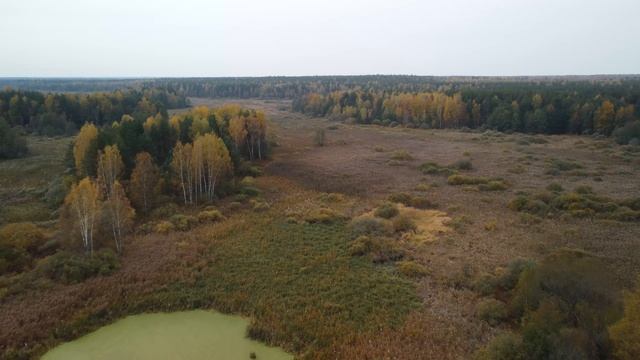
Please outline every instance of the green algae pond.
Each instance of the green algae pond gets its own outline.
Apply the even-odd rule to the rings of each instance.
[[[263,360],[290,360],[294,357],[278,348],[267,346],[259,342],[249,339],[245,335],[248,321],[241,317],[200,310],[170,313],[145,314],[130,316],[103,327],[89,334],[70,342],[62,344],[51,350],[42,357],[43,360],[71,360],[90,359],[99,360],[128,359],[145,360],[149,359],[196,360],[244,360],[253,358]]]

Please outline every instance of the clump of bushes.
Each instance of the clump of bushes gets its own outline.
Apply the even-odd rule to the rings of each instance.
[[[491,180],[485,184],[479,184],[477,188],[481,191],[503,191],[507,189],[508,185],[502,180]]]
[[[349,249],[349,253],[353,256],[369,256],[374,263],[383,263],[391,261],[396,261],[402,259],[404,255],[404,251],[398,246],[394,239],[383,237],[375,237],[364,235],[360,235],[352,243]]]
[[[442,166],[434,162],[428,162],[420,165],[419,169],[423,174],[432,175],[450,176],[457,173],[456,170],[448,167]]]
[[[206,210],[199,212],[197,216],[199,222],[203,223],[208,222],[214,222],[219,221],[224,219],[224,217],[220,211],[218,210]]]
[[[409,161],[413,160],[413,157],[405,150],[398,150],[393,152],[391,156],[391,160],[402,161]]]
[[[448,177],[447,182],[450,185],[458,186],[459,185],[474,185],[487,184],[490,180],[489,178],[483,177],[469,176],[456,174]]]
[[[572,161],[557,159],[554,158],[548,161],[547,164],[548,168],[545,173],[551,175],[559,175],[564,172],[581,169],[584,167],[576,162]]]
[[[253,211],[260,212],[266,211],[270,209],[270,205],[266,201],[259,199],[252,199],[250,203],[252,205]]]
[[[400,215],[393,218],[392,222],[393,230],[398,233],[405,232],[415,231],[417,227],[415,223],[412,219],[405,215]]]
[[[176,230],[181,231],[188,231],[198,223],[198,218],[190,215],[177,214],[170,217],[170,221],[174,226]]]
[[[375,216],[386,219],[389,219],[397,215],[398,215],[399,211],[396,205],[392,203],[385,203],[376,209],[374,213]]]
[[[614,130],[613,134],[612,134],[618,144],[625,145],[627,144],[632,145],[640,145],[640,120],[636,120],[628,123],[623,126],[618,128]]]
[[[159,222],[153,228],[155,232],[163,234],[166,234],[175,230],[175,227],[173,223],[169,221],[164,220]]]
[[[417,262],[408,260],[398,261],[396,264],[397,269],[402,275],[413,278],[419,278],[424,276],[428,274],[427,268]]]
[[[352,220],[349,226],[354,236],[357,237],[362,235],[373,236],[389,235],[392,231],[391,227],[388,221],[373,217],[367,216],[362,216],[356,218]]]
[[[407,193],[401,192],[399,193],[395,193],[390,195],[388,199],[391,202],[396,203],[400,203],[404,205],[409,207],[413,207],[419,209],[425,209],[436,208],[438,205],[435,203],[424,197],[418,196],[414,196]]]
[[[29,222],[23,222],[19,223],[14,223],[5,225],[0,228],[0,244],[6,246],[18,248],[30,252],[36,252],[38,248],[42,246],[47,241],[47,237],[41,229],[34,224]]]
[[[77,283],[98,275],[107,275],[111,273],[119,267],[119,261],[117,256],[111,249],[103,249],[95,252],[90,256],[63,251],[48,257],[39,264],[37,271],[49,279],[66,283]]]
[[[487,322],[489,325],[494,326],[504,321],[508,318],[508,312],[506,304],[498,300],[491,298],[487,298],[489,299],[484,299],[478,304],[477,309],[477,314],[479,318]]]
[[[311,211],[305,216],[304,220],[310,223],[332,224],[333,223],[344,220],[345,216],[332,209],[323,207],[321,208],[315,209]]]
[[[591,187],[577,187],[574,192],[564,192],[560,191],[552,192],[542,192],[534,195],[526,194],[521,194],[510,202],[509,206],[512,210],[529,213],[537,216],[544,217],[551,215],[566,214],[579,218],[592,217],[620,221],[640,221],[640,202],[638,199],[616,200],[594,194]]]
[[[158,219],[168,219],[179,211],[179,207],[174,203],[167,203],[163,205],[156,208],[152,210],[150,214],[151,218]]]
[[[606,358],[610,350],[609,336],[607,327],[620,317],[622,308],[619,293],[615,280],[602,260],[595,256],[580,250],[562,249],[553,253],[537,264],[521,261],[514,264],[496,284],[507,299],[505,306],[494,299],[483,300],[478,308],[478,315],[493,325],[508,319],[520,325],[519,333],[505,337],[497,337],[484,349],[479,352],[477,357],[482,359],[573,358]]]
[[[467,159],[461,159],[452,164],[452,167],[459,170],[472,170],[473,168],[471,160]]]

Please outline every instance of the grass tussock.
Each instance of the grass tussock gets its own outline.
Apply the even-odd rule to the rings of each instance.
[[[521,194],[509,203],[509,207],[513,210],[531,214],[542,218],[549,217],[554,217],[562,215],[567,215],[578,218],[596,218],[626,222],[635,221],[640,221],[640,199],[636,198],[621,200],[617,200],[595,194],[590,187],[578,187],[572,192],[564,192],[561,187],[551,186],[553,192],[549,191],[532,194]]]

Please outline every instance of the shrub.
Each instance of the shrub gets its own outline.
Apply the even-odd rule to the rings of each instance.
[[[197,224],[198,220],[196,217],[189,215],[178,214],[171,216],[170,221],[174,225],[176,230],[181,231],[187,231]]]
[[[356,238],[352,243],[349,248],[349,252],[351,256],[361,256],[365,255],[370,252],[373,248],[373,242],[370,237],[365,235],[361,235]]]
[[[413,157],[405,150],[397,150],[396,152],[395,150],[391,156],[392,161],[393,160],[402,161],[408,161],[413,160]]]
[[[266,211],[270,209],[270,205],[265,201],[263,200],[251,200],[251,203],[254,211],[259,212],[261,212]]]
[[[44,200],[50,208],[58,208],[63,202],[73,182],[73,176],[59,176],[54,179],[50,182],[48,186],[47,191],[44,196]]]
[[[614,348],[614,354],[617,359],[626,360],[636,359],[640,358],[640,326],[637,325],[640,323],[640,287],[636,291],[626,294],[624,302],[624,316],[617,322],[609,328],[609,331]],[[640,286],[640,277],[639,284]]]
[[[164,220],[157,223],[154,227],[154,231],[158,233],[165,234],[166,234],[175,230],[175,227],[173,223],[169,221]]]
[[[391,194],[388,198],[390,202],[399,203],[403,204],[408,206],[411,202],[413,197],[410,194],[402,192],[401,193],[397,193]]]
[[[490,180],[484,177],[479,177],[469,176],[456,174],[448,177],[447,182],[450,185],[458,186],[459,185],[472,185],[487,184]]]
[[[475,282],[473,286],[474,290],[480,293],[481,295],[486,296],[491,295],[495,292],[497,287],[498,281],[495,276],[488,274],[484,274],[478,278]]]
[[[615,129],[612,135],[615,138],[617,143],[623,145],[631,143],[635,139],[640,139],[640,120],[635,120],[637,121],[630,122],[621,127]]]
[[[357,237],[363,235],[376,236],[383,235],[391,233],[390,225],[386,221],[376,218],[367,216],[363,216],[353,219],[350,224],[350,228],[354,236]]]
[[[495,326],[502,322],[508,318],[508,313],[506,304],[500,301],[493,299],[484,299],[477,305],[477,314],[479,318],[487,322],[490,326]]]
[[[167,219],[176,214],[179,210],[178,206],[174,203],[167,203],[163,205],[159,207],[158,207],[151,211],[150,216],[155,219]]]
[[[530,260],[518,259],[511,262],[508,266],[506,272],[502,276],[497,279],[497,285],[506,290],[510,290],[515,287],[522,272],[526,270],[535,266],[535,263]]]
[[[28,153],[27,143],[25,138],[20,135],[19,131],[15,128],[11,128],[4,118],[0,117],[0,159],[5,158],[16,158],[24,156]]]
[[[204,222],[214,222],[225,219],[224,218],[224,217],[220,211],[218,210],[206,210],[198,213],[197,217],[199,222],[203,223]]]
[[[428,274],[427,268],[420,264],[414,261],[400,261],[396,263],[398,271],[405,276],[413,278],[417,278],[422,277]]]
[[[409,206],[419,209],[431,209],[436,208],[439,206],[437,204],[428,199],[424,197],[413,197],[410,202]]]
[[[244,186],[241,191],[241,194],[245,195],[248,197],[255,197],[260,195],[262,193],[261,192],[258,188],[251,186]]]
[[[546,190],[557,193],[564,191],[564,189],[560,184],[553,182],[555,183],[550,183],[546,188]]]
[[[417,227],[415,223],[412,219],[405,215],[400,215],[394,218],[393,218],[392,222],[393,228],[395,232],[404,232],[415,231]]]
[[[571,161],[556,159],[552,159],[548,161],[548,168],[546,174],[554,175],[558,175],[563,172],[574,170],[581,169],[584,167],[576,162]]]
[[[47,258],[39,264],[37,270],[49,279],[66,283],[75,283],[83,281],[88,278],[100,275],[107,275],[111,273],[119,267],[119,263],[118,258],[114,252],[109,249],[104,249],[99,251],[94,252],[93,256],[85,255],[81,255],[69,252],[60,252]]]
[[[317,146],[324,146],[325,144],[326,138],[325,129],[316,129],[314,133],[314,144]]]
[[[245,186],[255,186],[255,178],[251,176],[246,176],[240,181],[240,185]]]
[[[344,215],[341,214],[329,208],[319,208],[311,211],[305,217],[305,221],[312,223],[331,224],[345,219]]]
[[[399,211],[398,210],[397,206],[392,203],[385,203],[376,209],[374,213],[375,216],[386,219],[389,219],[397,215]]]
[[[453,169],[446,167],[440,165],[434,162],[428,162],[420,165],[419,169],[422,173],[430,175],[436,175],[449,176],[457,173],[457,171]]]
[[[47,241],[47,238],[42,230],[32,223],[26,222],[14,223],[5,225],[0,228],[0,244],[21,249],[33,253]]]
[[[31,258],[29,254],[23,249],[6,245],[0,244],[0,275],[8,273],[17,272],[21,272],[31,264]]]
[[[452,167],[459,170],[472,170],[473,168],[471,160],[467,159],[463,159],[455,162],[451,167]]]
[[[516,334],[510,333],[505,333],[495,337],[487,346],[479,351],[475,355],[475,360],[524,360],[526,357],[522,348],[522,338]]]
[[[478,185],[478,189],[481,191],[503,191],[507,189],[507,185],[504,181],[498,180],[492,180],[487,183]]]

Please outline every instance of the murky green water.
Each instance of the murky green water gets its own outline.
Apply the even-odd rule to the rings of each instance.
[[[193,311],[159,314],[143,314],[125,318],[69,343],[62,344],[44,355],[43,360],[83,360],[87,359],[98,360],[130,359],[143,360],[151,359],[192,360],[248,360],[252,351],[258,360],[275,360],[292,359],[294,357],[277,348],[270,347],[244,337],[248,321],[240,317],[205,311]]]

